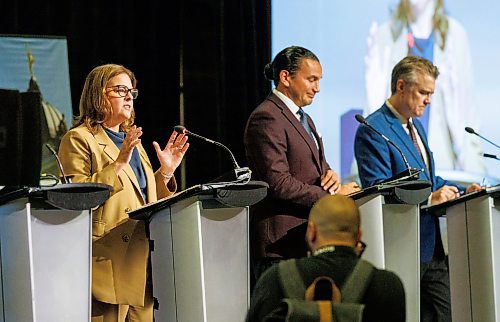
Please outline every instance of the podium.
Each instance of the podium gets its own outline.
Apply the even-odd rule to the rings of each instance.
[[[25,188],[15,189],[5,188],[0,191],[0,254],[1,258],[0,273],[1,278],[0,299],[0,322],[24,322],[28,321],[49,322],[90,322],[91,288],[91,209],[103,203],[109,196],[111,187],[100,184],[74,184],[63,184],[48,188]]]
[[[244,321],[250,300],[249,235],[249,207],[266,197],[268,184],[258,181],[251,181],[244,185],[234,185],[216,184],[198,185],[129,213],[130,218],[146,220],[149,232],[153,286],[153,294],[155,301],[155,321]]]
[[[452,312],[452,320],[461,322],[500,321],[500,315],[500,215],[500,186],[490,188],[461,196],[461,197],[436,206],[428,207],[429,211],[438,216],[445,216],[447,224],[449,269]]]
[[[364,189],[359,192],[350,195],[355,201],[359,208],[361,219],[362,239],[368,245],[362,257],[371,262],[377,267],[395,272],[401,279],[405,288],[407,321],[420,321],[420,226],[419,204],[426,201],[431,193],[431,182],[421,180],[415,180],[388,184],[380,184]]]

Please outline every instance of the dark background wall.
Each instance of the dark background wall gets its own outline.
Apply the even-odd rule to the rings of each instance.
[[[267,95],[271,84],[263,79],[263,67],[270,59],[270,9],[269,0],[194,0],[172,1],[71,1],[52,3],[10,0],[0,3],[0,34],[47,35],[66,36],[68,44],[70,80],[74,115],[78,113],[78,104],[85,77],[93,67],[106,63],[122,64],[134,71],[138,79],[139,98],[135,103],[137,117],[135,122],[144,128],[143,143],[154,166],[159,166],[151,142],[165,143],[175,125],[183,124],[191,131],[218,141],[229,147],[233,152],[240,165],[246,165],[243,142],[243,132],[248,115]],[[184,187],[208,181],[233,168],[229,155],[222,149],[191,138],[191,146],[185,158]],[[182,177],[179,169],[175,176]],[[185,112],[180,112],[180,105]]]

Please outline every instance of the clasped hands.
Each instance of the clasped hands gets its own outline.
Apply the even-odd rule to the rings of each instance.
[[[355,182],[352,182],[342,185],[338,176],[332,169],[328,169],[326,173],[321,176],[321,186],[324,190],[333,195],[334,194],[348,195],[355,192],[359,191],[360,189],[359,185]]]

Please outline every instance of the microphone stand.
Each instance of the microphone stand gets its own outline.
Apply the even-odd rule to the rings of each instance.
[[[62,178],[62,183],[64,184],[71,183],[71,182],[70,178],[66,177],[66,176],[63,169],[62,164],[56,152],[50,144],[46,143],[45,145],[51,152],[55,157],[58,165],[61,172]]]
[[[411,180],[418,179],[419,175],[425,170],[422,169],[410,169],[412,170],[408,170],[404,171],[390,178],[380,182],[379,184],[388,185]],[[410,173],[408,174],[407,175],[407,171]]]
[[[476,132],[475,131],[475,130],[470,127],[465,127],[465,131],[471,134],[472,134],[476,135],[487,142],[500,149],[500,146],[489,140]],[[482,155],[486,157],[492,157],[489,155]]]
[[[381,182],[382,183],[393,183],[416,178],[425,170],[413,168],[410,165],[401,149],[393,142],[390,139],[370,125],[362,115],[356,113],[355,118],[361,124],[366,126],[380,136],[397,150],[401,156],[405,165],[407,169],[403,172],[399,173],[392,177]]]
[[[207,138],[192,132],[188,131],[183,125],[178,125],[173,128],[178,133],[185,133],[186,135],[194,137],[215,145],[222,148],[228,152],[231,158],[233,165],[234,176],[231,174],[231,178],[227,178],[227,175],[223,175],[213,180],[218,183],[241,183],[246,184],[251,178],[251,170],[247,167],[240,167],[237,162],[236,159],[230,149],[221,143]],[[228,182],[227,180],[232,180]],[[236,178],[236,180],[233,179]]]

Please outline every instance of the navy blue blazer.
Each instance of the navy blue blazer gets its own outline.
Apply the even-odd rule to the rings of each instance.
[[[360,179],[363,188],[369,187],[387,179],[405,170],[406,166],[401,154],[391,145],[379,135],[366,126],[360,125],[356,133],[355,140],[355,154]],[[428,180],[432,183],[432,192],[446,185],[455,186],[464,191],[465,187],[459,186],[440,177],[435,175],[435,166],[432,152],[429,148],[426,134],[422,125],[418,119],[413,119],[414,126],[422,140],[429,158],[429,170],[428,170],[409,136],[404,129],[400,121],[391,111],[385,103],[382,107],[367,117],[366,121],[378,131],[386,136],[401,149],[411,167],[424,170],[419,179]],[[444,254],[442,250],[442,243],[439,231],[438,218],[423,210],[420,217],[420,240],[421,262],[427,262],[431,260],[435,252],[436,247],[438,247],[437,258]]]

